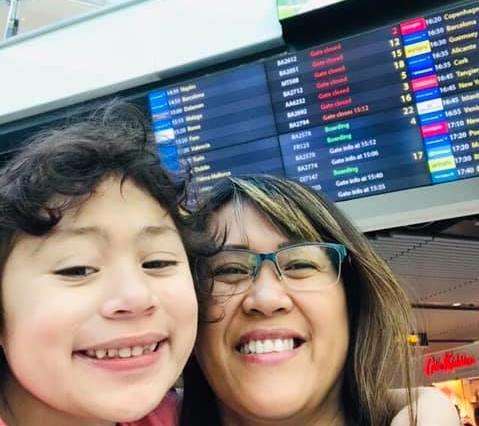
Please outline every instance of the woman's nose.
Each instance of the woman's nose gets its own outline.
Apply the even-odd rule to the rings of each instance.
[[[274,264],[270,262],[264,262],[259,272],[251,286],[243,301],[243,309],[246,314],[251,315],[261,315],[269,317],[277,314],[290,312],[293,307],[293,302],[284,285],[284,280],[280,280],[280,278]]]

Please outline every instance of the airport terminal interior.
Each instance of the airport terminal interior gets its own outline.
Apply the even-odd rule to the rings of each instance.
[[[138,105],[148,116],[161,159],[172,174],[181,174],[185,162],[193,173],[193,181],[199,197],[222,177],[245,173],[267,173],[293,178],[327,195],[359,226],[394,271],[410,297],[418,327],[411,331],[411,341],[422,358],[419,371],[424,383],[440,388],[455,402],[465,422],[478,426],[479,394],[479,2],[475,1],[407,1],[369,2],[354,0],[333,1],[277,0],[281,38],[261,47],[243,50],[205,62],[196,60],[191,66],[167,73],[165,78],[145,80],[68,96],[62,101],[48,101],[35,108],[17,107],[0,113],[0,151],[5,162],[10,151],[36,131],[93,110],[100,102],[119,96]],[[4,50],[43,37],[87,16],[91,19],[111,7],[117,12],[136,3],[131,0],[0,0],[0,28],[10,35],[4,41]],[[17,9],[14,22],[10,12],[14,4]]]

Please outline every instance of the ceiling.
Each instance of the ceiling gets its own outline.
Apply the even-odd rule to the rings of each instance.
[[[101,8],[119,3],[126,0],[18,0],[17,18],[19,19],[19,34],[50,25],[63,20],[67,20]],[[0,33],[2,38],[4,32],[9,10],[9,3],[5,0],[0,0]]]
[[[369,235],[370,240],[375,248],[387,261],[405,289],[412,301],[417,324],[417,332],[426,332],[429,340],[428,352],[464,345],[479,339],[479,217],[466,217],[383,231]]]

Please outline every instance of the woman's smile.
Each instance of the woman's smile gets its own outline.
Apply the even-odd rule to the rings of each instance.
[[[286,328],[279,328],[263,329],[259,328],[243,334],[240,338],[234,349],[240,355],[240,359],[247,363],[260,364],[266,366],[271,365],[275,366],[296,356],[299,352],[300,347],[307,341],[302,334]]]
[[[345,293],[341,282],[322,288],[318,282],[318,291],[303,292],[289,289],[287,281],[293,278],[279,276],[273,264],[269,262],[258,271],[253,282],[240,294],[234,294],[222,303],[211,303],[207,317],[213,322],[201,323],[196,351],[197,358],[213,389],[225,406],[237,413],[244,413],[259,419],[273,416],[277,419],[297,416],[298,421],[316,412],[318,405],[328,412],[336,412],[341,404],[340,393],[342,382],[342,372],[346,359],[349,341],[349,331]],[[215,218],[215,227],[228,230],[225,246],[242,247],[255,253],[272,253],[294,245],[252,206],[244,206],[241,217],[241,224],[231,219],[235,217],[230,203],[220,210]],[[305,263],[290,259],[295,266],[294,271],[286,268],[286,272],[311,280],[311,269],[301,270]],[[234,282],[235,268],[219,268],[220,280]],[[282,258],[280,266],[291,268]],[[223,255],[220,264],[229,260]],[[314,285],[308,280],[308,286]]]

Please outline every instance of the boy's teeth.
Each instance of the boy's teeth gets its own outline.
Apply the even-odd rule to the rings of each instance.
[[[138,356],[143,354],[143,347],[139,346],[134,346],[131,351],[131,355],[134,356]]]
[[[118,354],[120,358],[126,358],[131,357],[132,353],[131,348],[121,348],[118,350]]]
[[[261,354],[274,352],[278,352],[289,351],[294,349],[294,338],[288,339],[277,339],[255,340],[250,341],[241,345],[240,348],[240,353],[245,354]]]
[[[95,350],[95,354],[98,359],[101,359],[105,357],[106,355],[106,350],[102,349],[98,349],[100,350]]]
[[[153,352],[156,348],[159,342],[156,342],[151,344],[143,346],[138,346],[119,348],[97,349],[95,350],[91,349],[86,351],[86,354],[90,357],[99,359],[110,358],[125,358],[136,357]]]

